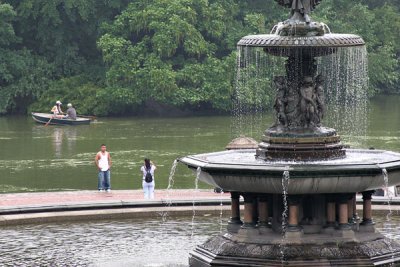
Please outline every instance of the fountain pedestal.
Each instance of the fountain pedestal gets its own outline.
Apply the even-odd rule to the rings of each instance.
[[[313,200],[323,201],[327,210],[326,216],[319,218],[310,217],[306,223],[321,222],[320,231],[312,234],[303,233],[299,218],[305,217],[305,210],[310,207],[304,206],[307,202],[304,197],[297,195],[288,200],[288,218],[283,235],[281,226],[282,222],[276,221],[275,229],[281,228],[281,232],[269,230],[263,233],[264,225],[255,226],[251,214],[253,210],[252,200],[256,197],[260,199],[271,199],[280,200],[279,196],[262,194],[257,196],[253,194],[250,198],[245,199],[245,226],[237,233],[228,233],[216,236],[199,246],[191,253],[190,266],[330,266],[377,266],[400,260],[400,245],[392,240],[385,238],[380,233],[370,232],[366,235],[364,231],[355,231],[348,225],[348,204],[349,194],[324,195],[314,196]],[[257,206],[260,221],[265,219],[265,201]],[[335,203],[339,208],[339,218],[334,218]],[[282,209],[282,201],[272,204]],[[330,228],[330,231],[326,231],[326,227]],[[334,197],[336,202],[331,202]]]

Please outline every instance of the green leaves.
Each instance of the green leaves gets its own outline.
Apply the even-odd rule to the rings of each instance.
[[[225,24],[233,24],[233,18],[236,14],[229,13],[234,9],[228,7],[229,1],[210,1],[176,0],[165,1],[161,0],[146,1],[142,0],[131,3],[111,24],[107,24],[102,27],[107,32],[98,40],[98,46],[102,51],[104,61],[107,65],[107,85],[120,93],[125,95],[124,99],[130,101],[126,105],[140,104],[152,99],[162,103],[180,106],[210,103],[219,109],[228,110],[230,106],[230,97],[232,86],[233,61],[227,58],[230,52],[216,54],[217,48],[225,44],[223,39],[232,29],[227,28]]]
[[[19,41],[19,39],[15,34],[12,24],[16,17],[16,13],[10,4],[2,4],[0,1],[0,46],[4,47],[10,45]]]

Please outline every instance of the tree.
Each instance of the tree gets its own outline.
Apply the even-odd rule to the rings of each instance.
[[[5,113],[19,111],[26,112],[26,108],[32,101],[36,97],[46,88],[48,81],[46,77],[51,73],[51,68],[43,58],[33,56],[27,49],[14,49],[22,40],[15,35],[12,23],[16,17],[16,13],[10,4],[2,4],[0,1],[0,114]]]
[[[127,8],[112,23],[104,25],[105,34],[98,40],[98,46],[101,50],[107,67],[106,79],[110,97],[119,105],[140,105],[151,99],[159,102],[182,107],[187,106],[195,107],[210,104],[213,108],[226,111],[230,109],[233,86],[233,76],[235,64],[235,45],[242,35],[251,29],[252,24],[263,27],[263,19],[256,15],[247,17],[250,26],[245,28],[242,20],[238,19],[239,13],[238,4],[231,0],[217,1],[173,0],[169,1],[157,0],[147,1],[141,0],[129,4]]]

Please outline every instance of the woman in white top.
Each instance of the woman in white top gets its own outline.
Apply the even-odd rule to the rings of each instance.
[[[154,173],[157,167],[150,161],[151,160],[147,158],[145,159],[144,160],[144,164],[141,168],[141,171],[143,175],[142,179],[142,183],[144,192],[144,198],[147,199],[154,199],[154,187],[155,189]]]
[[[51,111],[53,114],[55,118],[59,118],[63,117],[63,112],[61,108],[62,103],[58,100],[57,102],[56,100],[56,104],[51,110]]]

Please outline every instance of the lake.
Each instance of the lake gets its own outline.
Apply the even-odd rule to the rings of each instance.
[[[112,189],[141,189],[141,175],[139,170],[145,157],[151,158],[157,166],[156,177],[156,188],[167,188],[168,178],[173,161],[177,158],[190,154],[223,150],[228,143],[240,133],[260,140],[263,131],[273,123],[272,112],[268,114],[244,117],[242,125],[238,131],[236,118],[229,116],[189,117],[179,118],[139,118],[135,117],[115,118],[98,118],[98,121],[86,126],[46,126],[37,124],[28,116],[14,116],[0,117],[0,193],[42,191],[77,190],[97,189],[97,170],[94,164],[94,158],[101,144],[105,142],[113,160]],[[330,122],[328,114],[324,125],[335,128],[342,137],[344,142],[352,147],[367,148],[372,147],[400,152],[400,96],[378,96],[371,99],[367,115],[367,124],[358,135]],[[178,165],[173,188],[195,188],[194,174],[183,165]],[[356,126],[358,122],[347,118],[349,124]]]

